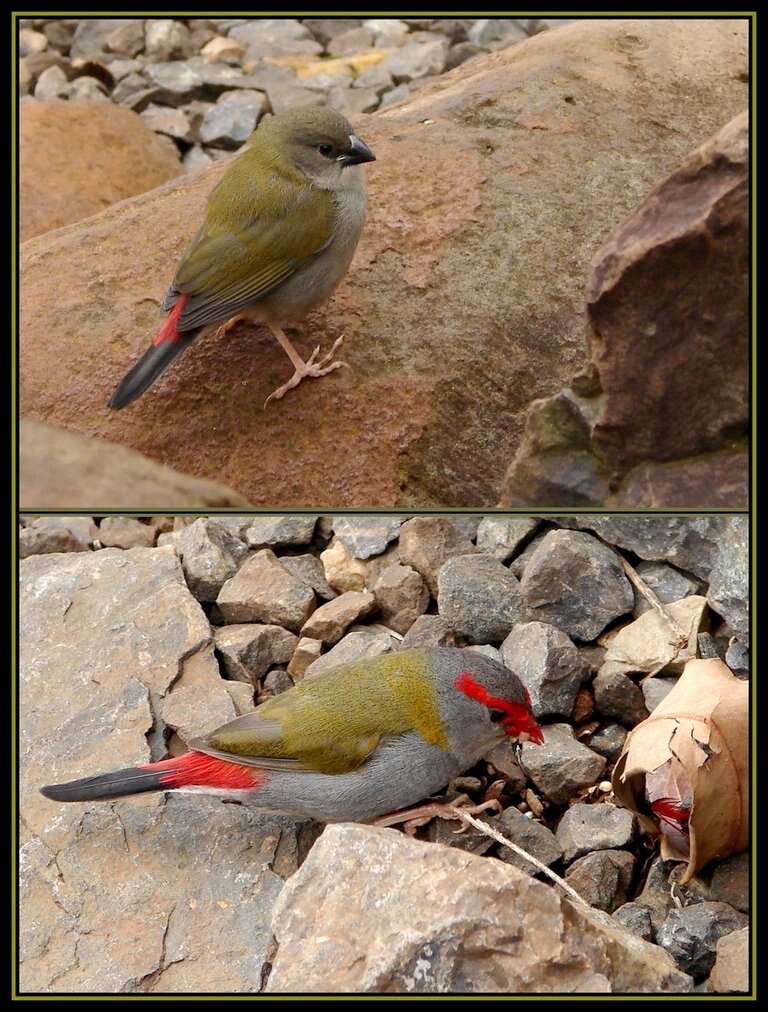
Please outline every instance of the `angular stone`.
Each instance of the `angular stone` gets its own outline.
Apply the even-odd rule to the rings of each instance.
[[[383,621],[388,626],[405,637],[416,621],[428,608],[430,597],[429,592],[420,574],[410,567],[396,563],[381,570],[371,587]]]
[[[355,78],[352,83],[352,88],[372,89],[379,97],[386,91],[394,87],[394,83],[390,73],[381,64],[377,64],[364,71]]]
[[[145,52],[147,56],[154,60],[162,61],[190,57],[194,51],[191,33],[188,27],[178,20],[174,19],[161,19],[154,18],[146,20],[145,31]]]
[[[354,54],[371,47],[374,42],[374,33],[367,27],[361,26],[349,29],[334,36],[329,47],[329,52],[334,56],[342,56]]]
[[[322,641],[313,638],[303,637],[298,642],[287,669],[289,674],[296,680],[304,677],[310,665],[322,655]]]
[[[548,533],[529,560],[522,577],[521,586],[531,618],[551,623],[573,637],[582,640],[592,640],[612,621],[631,610],[634,604],[632,588],[615,553],[590,535],[564,530],[556,530]]]
[[[274,625],[248,624],[232,625],[214,629],[215,648],[223,655],[225,671],[230,679],[250,683],[255,686],[272,666],[286,663],[290,660],[299,641],[298,637],[282,627]]]
[[[282,565],[295,577],[313,589],[318,596],[324,600],[331,600],[337,596],[337,592],[329,585],[326,579],[323,564],[317,556],[310,554],[297,556],[282,556],[280,560]]]
[[[399,548],[401,563],[410,566],[422,575],[433,597],[437,597],[438,589],[437,576],[444,563],[450,558],[477,553],[477,549],[470,540],[451,520],[440,517],[425,516],[413,518],[405,522],[400,529]]]
[[[640,687],[644,700],[646,708],[649,714],[658,706],[674,687],[677,681],[677,678],[669,678],[656,677],[644,679]]]
[[[477,547],[482,551],[486,552],[496,558],[501,562],[507,562],[538,526],[541,521],[537,518],[499,518],[490,516],[483,518],[479,525],[477,535]]]
[[[635,862],[634,856],[626,851],[609,850],[596,850],[573,862],[568,869],[564,879],[590,906],[610,913],[625,902],[632,878]]]
[[[750,905],[750,885],[749,878],[750,860],[748,852],[743,852],[718,863],[713,873],[710,885],[710,893],[712,900],[726,903],[743,913],[749,913]]]
[[[417,618],[402,641],[402,649],[410,649],[418,647],[447,646],[458,646],[458,640],[455,632],[440,615],[423,615]]]
[[[502,39],[508,42],[520,41],[526,38],[527,34],[514,20],[506,18],[483,18],[475,19],[468,32],[468,40],[486,48],[491,43]]]
[[[320,557],[328,584],[335,590],[339,592],[352,591],[362,591],[366,589],[368,574],[368,567],[366,563],[353,557],[342,541],[335,539],[330,546],[321,553]]]
[[[280,625],[297,633],[315,608],[314,592],[285,569],[271,550],[265,548],[251,557],[243,564],[235,576],[225,582],[217,598],[217,604],[226,623],[253,622]]]
[[[255,707],[254,694],[253,686],[249,683],[231,680],[225,680],[224,684],[227,691],[232,699],[237,715],[239,716],[252,711]]]
[[[213,107],[206,114],[200,127],[199,136],[202,143],[229,149],[236,149],[250,137],[268,106],[266,95],[260,91],[243,90],[239,91],[224,92]]]
[[[582,682],[588,674],[588,670],[579,652],[566,633],[550,625],[540,622],[528,622],[515,625],[501,646],[502,662],[519,676],[530,695],[533,712],[536,717],[551,716],[570,717],[577,694]]]
[[[181,140],[191,141],[192,137],[191,127],[186,115],[182,110],[158,105],[150,102],[140,114],[142,119],[151,130]]]
[[[500,562],[488,556],[472,555],[449,559],[441,568],[438,575],[438,610],[451,627],[474,643],[501,642],[515,625],[526,618],[526,608],[519,582]]]
[[[661,602],[667,604],[674,602],[688,596],[697,594],[701,588],[700,582],[690,578],[666,563],[641,561],[635,568],[637,573]],[[652,607],[643,596],[636,592],[636,600],[634,614],[637,618]]]
[[[601,715],[618,720],[627,727],[632,727],[648,717],[649,713],[646,707],[643,692],[631,679],[617,671],[601,670],[592,683],[596,708]]]
[[[627,736],[627,730],[619,724],[609,723],[600,728],[590,737],[589,744],[590,749],[603,756],[610,761],[616,759],[620,753]]]
[[[386,631],[381,631],[380,627],[359,627],[350,631],[327,653],[321,656],[306,668],[304,677],[313,677],[331,668],[367,657],[375,657],[388,653],[397,648],[397,641]]]
[[[654,610],[650,610],[631,622],[606,636],[606,654],[600,669],[600,675],[644,672],[649,674],[664,671],[680,673],[688,659],[698,655],[698,636],[704,622],[707,608],[706,598],[694,595],[665,606],[665,611],[686,637],[682,645],[678,641],[678,634],[672,626]]]
[[[364,560],[383,553],[387,545],[398,537],[403,520],[396,516],[389,517],[376,515],[335,517],[333,521],[333,531],[337,539],[342,542],[353,558]]]
[[[227,690],[226,683],[220,676],[212,644],[208,644],[203,650],[199,652],[192,663],[187,663],[181,676],[173,685],[162,701],[160,712],[163,721],[167,727],[175,731],[182,743],[188,747],[193,739],[206,736],[222,725],[234,719],[237,714],[232,697]]]
[[[122,22],[114,22],[117,26],[105,36],[103,44],[105,49],[112,52],[131,57],[141,52],[145,44],[145,22],[141,19],[127,19]],[[75,45],[79,42],[78,33],[75,34]]]
[[[286,515],[277,517],[261,516],[253,519],[246,531],[246,541],[251,548],[263,548],[271,546],[290,545],[306,545],[311,542],[317,517],[313,516],[295,515]]]
[[[133,517],[117,516],[112,515],[104,518],[99,525],[98,539],[103,547],[115,547],[125,549],[136,547],[153,547],[157,533],[152,525],[142,523]]]
[[[74,102],[87,102],[100,101],[104,102],[108,101],[107,89],[104,83],[97,79],[89,76],[82,76],[75,79],[69,86],[69,99]]]
[[[710,988],[716,993],[747,993],[750,988],[750,975],[749,971],[750,953],[749,927],[746,926],[722,937],[717,941],[715,962],[709,980]]]
[[[68,97],[70,88],[66,74],[57,66],[52,66],[42,72],[38,78],[34,90],[34,98],[43,101]]]
[[[371,613],[376,608],[376,599],[372,593],[350,591],[321,606],[315,610],[301,629],[301,636],[317,639],[329,644],[337,643],[349,627],[355,622]]]
[[[46,50],[48,46],[48,39],[44,33],[35,31],[29,28],[23,28],[19,30],[18,41],[18,51],[20,56],[23,57],[33,53],[40,53]]]
[[[78,552],[89,551],[93,542],[98,536],[98,530],[91,517],[69,516],[44,516],[38,518],[21,530],[19,536],[19,555],[21,559],[35,555],[68,552]]]
[[[629,934],[603,913],[574,906],[551,887],[532,879],[507,864],[447,847],[437,847],[381,828],[344,824],[327,827],[281,895],[271,925],[278,947],[266,989],[269,993],[435,993],[657,992],[688,991],[692,983],[661,950]]]
[[[553,724],[543,728],[544,744],[523,743],[521,753],[521,765],[546,798],[557,804],[566,805],[579,790],[593,785],[600,779],[606,764],[605,760],[574,738],[571,727],[566,724]],[[614,846],[609,843],[604,846]]]
[[[710,607],[725,619],[734,631],[741,633],[749,633],[749,518],[745,516],[723,517],[725,523],[718,544],[718,550],[711,573],[708,600]]]
[[[679,967],[698,981],[703,979],[710,973],[715,961],[718,940],[748,925],[748,917],[724,903],[704,901],[681,909],[674,908],[668,915],[658,932],[658,943],[672,955]]]
[[[186,62],[176,61],[152,63],[148,65],[145,72],[150,84],[158,89],[155,100],[160,104],[175,106],[179,106],[202,96],[203,92],[203,79],[198,70]]]
[[[186,526],[175,537],[175,547],[181,559],[186,579],[192,593],[201,601],[211,602],[216,600],[224,584],[236,574],[239,566],[248,555],[247,548],[241,539],[229,529],[223,518],[212,517],[207,519],[201,518]]]
[[[704,502],[709,508],[734,509],[747,509],[749,505],[749,478],[750,468],[749,455],[743,442],[722,450],[666,462],[647,461],[636,466],[629,471],[615,492],[604,501],[607,508],[626,507],[636,508],[640,505],[647,509],[674,508],[700,509]]]
[[[221,62],[236,64],[241,63],[246,51],[246,47],[236,39],[229,38],[222,36],[216,36],[206,43],[200,51],[200,54],[206,62],[216,63]]]
[[[282,693],[293,687],[294,683],[291,677],[285,668],[277,667],[268,672],[264,678],[262,691],[259,695],[259,702]]]
[[[625,847],[631,842],[635,825],[635,819],[629,811],[611,804],[590,804],[578,803],[569,808],[563,816],[557,829],[556,837],[563,850],[565,863],[569,864],[577,858],[596,850],[605,850]]]
[[[512,806],[502,812],[497,821],[497,828],[500,833],[525,850],[544,864],[550,866],[562,858],[563,852],[554,834],[547,827],[522,813]],[[539,873],[537,868],[509,848],[499,844],[498,858],[533,877]]]
[[[397,50],[384,61],[384,66],[397,84],[406,83],[422,78],[439,74],[445,69],[447,54],[447,46],[443,41],[437,40],[433,42],[421,43],[417,42],[409,43]]]
[[[647,941],[652,941],[653,935],[652,922],[650,912],[646,907],[634,902],[627,902],[613,912],[613,917],[628,931]]]

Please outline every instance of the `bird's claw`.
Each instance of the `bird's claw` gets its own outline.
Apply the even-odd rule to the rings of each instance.
[[[340,368],[349,368],[348,363],[338,360],[333,362],[333,355],[344,339],[343,335],[336,339],[329,352],[318,361],[315,361],[321,350],[319,344],[314,350],[308,360],[295,369],[293,376],[284,384],[275,390],[264,402],[264,409],[273,400],[280,400],[291,389],[297,386],[306,378],[318,378],[336,370]]]
[[[416,830],[429,822],[434,818],[453,820],[457,818],[456,809],[475,815],[491,809],[501,811],[501,805],[497,799],[493,799],[477,804],[467,804],[470,800],[467,795],[460,795],[450,803],[433,802],[407,810],[390,814],[374,821],[374,825],[381,826],[390,826],[402,823],[405,832],[409,835],[413,836]],[[453,832],[460,834],[466,831],[468,825],[462,822],[459,828]]]

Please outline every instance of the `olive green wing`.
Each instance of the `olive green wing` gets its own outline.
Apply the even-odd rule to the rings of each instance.
[[[336,226],[336,207],[330,191],[311,188],[303,177],[279,172],[254,160],[246,153],[236,160],[211,195],[205,220],[181,262],[163,307],[168,310],[182,293],[188,296],[178,323],[181,332],[225,320],[263,298],[291,276],[299,266],[318,253],[330,243]]]

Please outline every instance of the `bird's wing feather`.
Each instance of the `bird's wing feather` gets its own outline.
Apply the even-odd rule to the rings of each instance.
[[[179,266],[165,304],[182,292],[189,296],[179,320],[179,330],[183,331],[224,320],[263,298],[294,273],[296,269],[327,246],[332,240],[336,224],[336,206],[331,192],[301,185],[297,179],[275,171],[260,171],[245,155],[236,161],[211,195],[205,220]],[[234,202],[227,196],[233,192],[246,193],[248,198]]]

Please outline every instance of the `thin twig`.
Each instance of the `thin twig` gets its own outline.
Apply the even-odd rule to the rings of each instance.
[[[642,596],[671,629],[677,638],[678,646],[687,645],[689,637],[681,627],[669,613],[657,596],[624,557],[620,555],[621,562],[625,572],[631,582]]]
[[[510,849],[530,863],[563,889],[567,895],[577,903],[590,909],[590,905],[570,886],[559,876],[549,868],[522,848],[506,838],[486,823],[484,823],[470,815],[462,809],[449,806],[453,808],[456,817]]]

